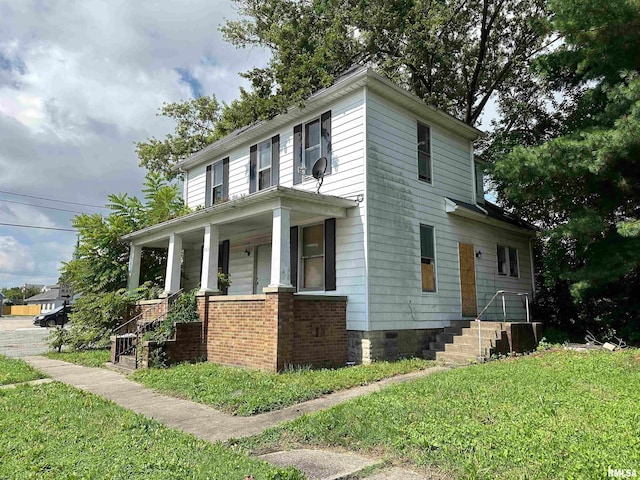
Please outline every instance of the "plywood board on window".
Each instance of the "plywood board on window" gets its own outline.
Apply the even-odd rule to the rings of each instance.
[[[421,263],[422,287],[422,291],[435,291],[435,272],[434,265],[432,262],[431,264]]]
[[[475,317],[477,313],[476,284],[475,271],[475,262],[474,245],[459,243],[460,275],[460,279],[462,303],[462,315]]]

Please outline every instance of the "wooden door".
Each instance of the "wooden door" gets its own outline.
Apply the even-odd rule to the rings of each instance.
[[[474,245],[459,243],[460,277],[462,305],[462,316],[476,317],[477,313],[476,284],[475,273],[475,262]]]

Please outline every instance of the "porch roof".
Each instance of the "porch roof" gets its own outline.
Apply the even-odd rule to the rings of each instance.
[[[483,205],[472,204],[447,197],[445,197],[445,210],[447,213],[478,221],[505,229],[515,231],[531,237],[535,237],[538,230],[535,226],[502,209],[496,205],[486,200]]]
[[[301,212],[308,216],[320,216],[330,218],[343,218],[347,216],[347,209],[358,206],[358,201],[345,198],[315,193],[281,186],[274,187],[207,207],[177,218],[153,225],[120,237],[123,240],[142,245],[164,238],[173,233],[180,234],[203,228],[207,225],[214,224],[220,225],[250,218],[269,213],[276,207],[288,208],[292,212]]]

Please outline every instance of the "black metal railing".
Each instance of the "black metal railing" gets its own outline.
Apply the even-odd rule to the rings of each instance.
[[[151,307],[121,325],[114,330],[115,340],[114,351],[114,363],[118,363],[121,357],[127,355],[133,355],[135,359],[135,368],[137,369],[140,361],[138,353],[138,346],[147,333],[155,331],[167,317],[178,295],[182,293],[181,289],[167,297],[166,302],[166,311],[149,322],[142,323],[141,326],[137,324],[144,314],[156,307]]]

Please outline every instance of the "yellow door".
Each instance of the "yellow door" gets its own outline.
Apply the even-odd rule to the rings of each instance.
[[[462,316],[476,317],[477,313],[476,287],[474,245],[459,243],[460,277],[462,304]]]

